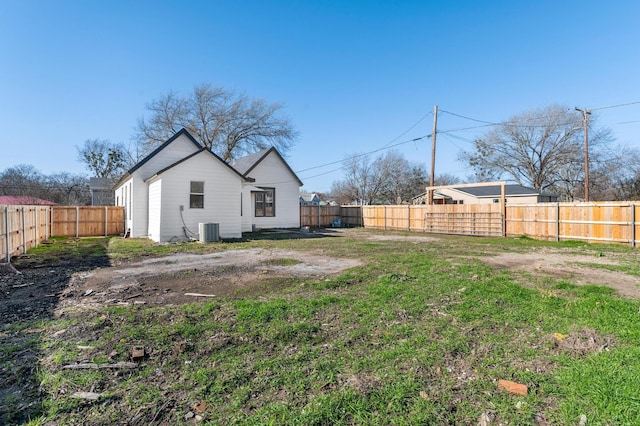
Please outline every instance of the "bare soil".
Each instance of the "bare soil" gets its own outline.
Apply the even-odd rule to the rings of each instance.
[[[265,294],[286,284],[287,278],[307,277],[321,279],[361,264],[359,260],[334,258],[318,254],[272,249],[246,249],[207,254],[179,254],[136,261],[113,267],[105,256],[90,257],[77,261],[63,261],[45,265],[22,262],[26,266],[17,270],[7,265],[0,265],[0,347],[4,348],[0,355],[0,424],[20,424],[28,419],[31,413],[37,413],[42,402],[37,381],[37,368],[39,360],[43,356],[32,343],[41,340],[43,330],[35,328],[24,329],[20,325],[28,322],[56,317],[66,308],[81,309],[111,305],[143,304],[148,305],[165,305],[204,301],[223,296],[240,296],[248,294]],[[15,325],[15,329],[4,326]]]
[[[112,267],[78,272],[71,277],[70,284],[64,291],[58,309],[73,306],[102,306],[112,304],[138,304],[163,305],[187,303],[208,298],[224,296],[236,296],[251,293],[268,291],[269,284],[289,278],[307,277],[320,278],[340,273],[347,269],[362,264],[359,260],[334,258],[314,253],[303,253],[287,250],[254,248],[206,254],[177,254],[134,262],[122,267]]]
[[[615,258],[571,254],[565,253],[561,250],[550,250],[544,252],[522,253],[509,252],[481,258],[482,261],[495,268],[502,270],[524,271],[533,276],[541,276],[556,279],[562,279],[577,285],[592,285],[607,286],[614,289],[619,296],[635,299],[640,299],[640,277],[629,275],[621,272],[591,267],[584,264],[617,265]]]

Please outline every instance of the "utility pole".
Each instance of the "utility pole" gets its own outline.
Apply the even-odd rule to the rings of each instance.
[[[585,197],[584,195],[585,202],[589,202],[589,165],[588,142],[588,115],[592,114],[588,108],[580,109],[575,106],[575,110],[581,112],[583,116],[584,145],[585,181]]]
[[[432,187],[434,186],[435,172],[435,166],[436,144],[437,123],[438,107],[436,104],[434,107],[433,120],[432,143],[431,165],[429,186]],[[431,205],[433,204],[433,189],[428,190],[428,204]]]

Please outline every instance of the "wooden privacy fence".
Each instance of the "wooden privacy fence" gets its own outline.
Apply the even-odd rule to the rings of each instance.
[[[30,248],[34,247],[51,236],[70,236],[77,237],[119,235],[124,234],[124,208],[111,206],[94,207],[90,206],[40,206],[0,205],[0,263],[9,261],[11,256],[25,252]]]
[[[364,227],[389,230],[401,230],[437,233],[485,236],[516,236],[525,235],[536,239],[553,240],[576,240],[626,243],[635,247],[640,241],[640,202],[596,202],[592,203],[563,203],[507,204],[505,208],[501,203],[452,205],[398,205],[376,206],[347,206],[335,207],[325,210],[328,206],[311,206],[301,207],[301,225],[306,226],[330,226],[334,219],[341,218],[343,225]]]
[[[576,240],[627,243],[634,247],[639,243],[640,219],[640,203],[630,202],[597,202],[593,203],[544,203],[521,205],[514,204],[507,205],[506,212],[507,235],[525,235],[533,238],[559,241],[564,240]]]
[[[339,218],[343,226],[363,226],[361,208],[360,206],[332,206],[326,205],[324,206],[300,206],[300,220],[301,226],[318,227],[330,227]]]
[[[468,204],[464,205],[401,205],[379,206],[362,206],[363,223],[365,227],[380,229],[415,231],[437,233],[486,236],[499,236],[504,235],[504,225],[500,204]]]

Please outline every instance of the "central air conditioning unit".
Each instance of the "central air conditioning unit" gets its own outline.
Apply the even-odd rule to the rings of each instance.
[[[199,241],[203,243],[213,242],[217,242],[220,240],[219,233],[219,223],[199,223]]]

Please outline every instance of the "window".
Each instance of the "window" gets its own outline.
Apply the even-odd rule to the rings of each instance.
[[[255,217],[275,217],[275,188],[262,188],[265,192],[255,192]]]
[[[190,181],[190,208],[204,208],[204,182],[200,181]]]

